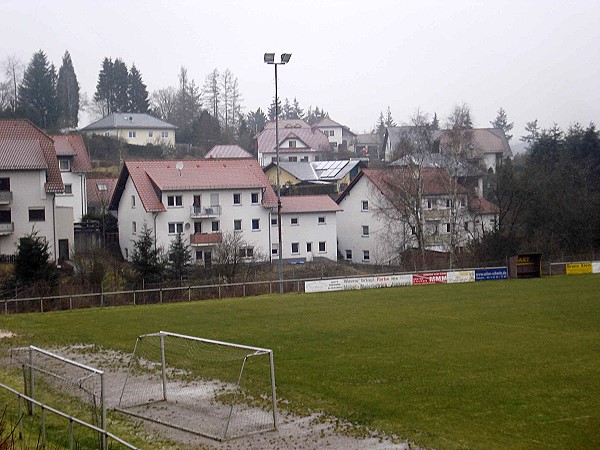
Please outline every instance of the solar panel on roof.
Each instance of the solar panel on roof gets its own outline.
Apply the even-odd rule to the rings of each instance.
[[[315,168],[317,170],[322,170],[324,165],[326,164],[326,162],[320,161],[316,163]]]
[[[343,168],[338,168],[334,169],[331,169],[332,173],[331,172],[330,177],[332,177],[332,178],[338,175],[342,169]]]
[[[324,167],[324,169],[329,169],[336,163],[333,161],[329,161]]]

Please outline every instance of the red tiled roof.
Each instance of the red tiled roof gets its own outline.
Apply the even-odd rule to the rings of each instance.
[[[246,188],[259,188],[264,191],[262,204],[267,207],[274,207],[277,203],[276,196],[266,176],[255,159],[210,159],[181,161],[182,167],[181,172],[177,168],[178,161],[172,160],[160,160],[126,161],[122,169],[112,202],[111,209],[116,209],[128,176],[130,176],[142,201],[147,212],[165,211],[165,207],[161,202],[159,195],[160,191],[175,191]]]
[[[287,128],[292,129],[305,128],[309,129],[312,127],[302,119],[280,119],[278,122],[278,126],[280,131]],[[271,120],[266,123],[264,129],[275,129],[276,125],[275,120]]]
[[[112,196],[117,183],[117,178],[110,178],[94,179],[86,178],[86,188],[88,205],[102,205],[107,206]],[[105,185],[107,190],[100,190],[99,185]]]
[[[216,244],[222,242],[222,232],[217,232],[215,233],[202,233],[194,234],[190,235],[190,245],[199,245]]]
[[[279,127],[279,136],[280,152],[317,152],[328,151],[330,148],[329,140],[322,131],[316,128],[283,128]],[[262,153],[276,153],[276,137],[275,129],[265,128],[262,132],[257,135],[258,152]],[[281,147],[281,143],[289,138],[297,139],[303,143],[305,147],[288,148],[290,147]]]
[[[498,214],[499,210],[498,206],[494,204],[483,198],[472,198],[469,202],[469,209],[475,212],[482,214]]]
[[[74,157],[71,171],[79,173],[92,171],[92,165],[82,136],[73,134],[71,135],[50,135],[54,142],[57,156],[72,156]]]
[[[501,154],[505,157],[512,157],[512,151],[503,129],[491,128],[477,128],[469,130],[465,134],[465,138],[473,148],[475,154],[483,155],[489,153],[496,153]],[[441,130],[438,139],[440,143],[442,153],[451,139],[451,132],[448,130]]]
[[[53,140],[45,133],[26,119],[9,119],[0,121],[0,168],[16,170],[37,170],[46,169],[47,179],[45,185],[46,192],[53,193],[61,193],[65,191],[61,176]]]
[[[343,209],[332,199],[327,195],[309,195],[305,196],[285,196],[281,197],[282,213],[300,213],[319,212],[340,211]]]

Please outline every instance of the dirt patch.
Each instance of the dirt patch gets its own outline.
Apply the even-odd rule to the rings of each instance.
[[[15,334],[9,331],[0,329],[0,339],[4,339],[11,338],[16,336]]]
[[[398,450],[417,449],[408,442],[402,442],[395,436],[390,437],[378,432],[355,427],[336,418],[318,414],[303,416],[291,414],[280,408],[286,403],[280,399],[278,430],[265,432],[221,442],[143,420],[143,426],[148,432],[157,434],[164,438],[175,442],[183,448],[200,449],[230,450],[237,449],[290,449],[298,450],[326,448],[336,450],[351,449]],[[52,349],[51,351],[71,359],[105,370],[106,401],[109,408],[118,406],[123,385],[127,376],[127,367],[130,356],[120,352],[101,350],[94,346],[78,346],[69,348]],[[185,425],[191,421],[200,421],[201,412],[187,409],[179,402],[160,404],[161,416]],[[187,389],[195,388],[187,382]]]

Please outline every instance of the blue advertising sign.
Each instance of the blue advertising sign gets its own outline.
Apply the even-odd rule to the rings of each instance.
[[[505,267],[497,267],[499,268],[476,269],[475,272],[475,281],[497,280],[508,279],[508,269]]]

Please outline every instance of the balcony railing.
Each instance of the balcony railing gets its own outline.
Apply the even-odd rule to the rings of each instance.
[[[222,232],[216,232],[214,233],[196,233],[190,235],[190,245],[195,247],[200,246],[212,246],[218,244],[222,242]]]
[[[14,232],[14,223],[12,222],[8,223],[0,223],[0,235],[11,234]]]
[[[207,207],[201,206],[191,206],[190,213],[191,218],[197,218],[216,217],[221,215],[221,208],[220,204],[215,206],[211,206]]]
[[[13,195],[12,191],[0,191],[0,204],[9,204],[11,203],[13,199]]]

